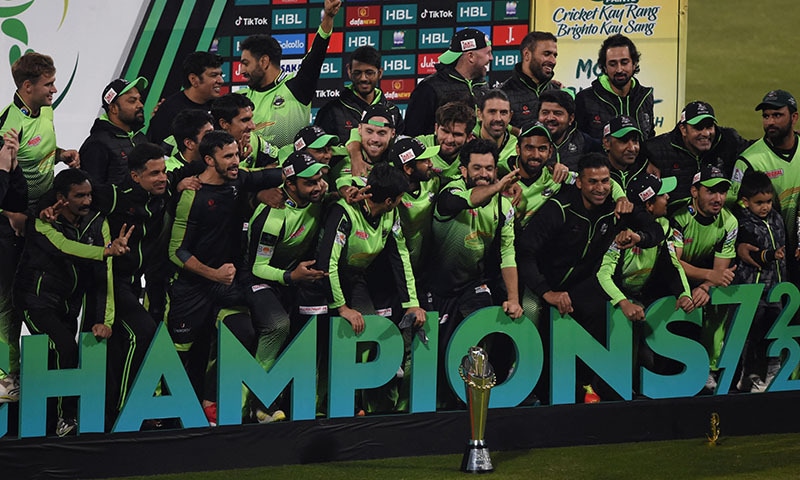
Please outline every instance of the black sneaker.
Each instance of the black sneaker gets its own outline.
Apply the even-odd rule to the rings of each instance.
[[[56,429],[56,433],[58,437],[63,437],[69,434],[74,431],[77,427],[77,422],[75,418],[59,418]]]

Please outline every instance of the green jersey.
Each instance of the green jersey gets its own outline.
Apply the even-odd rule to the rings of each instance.
[[[441,184],[443,185],[455,180],[462,178],[460,168],[460,160],[458,155],[450,162],[447,161],[438,154],[431,158],[435,172],[441,180]],[[419,140],[427,147],[431,147],[437,145],[435,134],[417,136],[416,138]]]
[[[399,215],[396,208],[376,218],[370,217],[365,202],[351,205],[340,199],[331,209],[325,222],[325,228],[320,241],[316,268],[329,272],[329,309],[339,308],[347,303],[342,286],[342,280],[353,274],[362,274],[386,248],[403,308],[418,307],[414,278]]]
[[[514,244],[514,210],[509,199],[497,194],[484,206],[476,206],[470,203],[470,191],[467,187],[465,181],[462,179],[449,184],[441,192],[434,211],[433,234],[436,257],[439,265],[433,270],[431,286],[435,293],[443,295],[452,295],[469,286],[487,281],[487,262],[493,259],[491,246],[498,236],[500,268],[516,267]]]
[[[497,164],[498,168],[497,177],[499,178],[511,172],[507,168],[509,164],[508,159],[513,156],[517,155],[517,148],[518,141],[516,136],[511,134],[512,127],[510,124],[504,133],[504,137],[501,144],[498,148],[499,152],[499,156]],[[477,122],[473,132],[476,138],[480,138],[481,132],[481,123]]]
[[[791,151],[783,151],[777,150],[768,145],[763,138],[746,149],[735,163],[731,183],[731,187],[728,192],[728,205],[736,201],[741,183],[745,172],[750,169],[765,172],[771,180],[776,192],[776,200],[779,205],[787,232],[787,245],[798,245],[797,224],[797,209],[800,198],[800,154],[797,149],[800,144],[800,136],[794,133],[795,145]]]
[[[546,201],[558,192],[561,188],[561,184],[554,181],[551,173],[548,168],[542,168],[540,176],[535,180],[523,178],[518,181],[521,191],[520,203],[516,208],[516,219],[517,231],[525,228],[532,217]],[[574,181],[573,177],[569,176],[569,181]]]
[[[54,178],[54,170],[57,146],[53,120],[53,109],[49,106],[41,107],[39,114],[35,116],[31,115],[27,107],[16,94],[13,102],[0,113],[0,135],[4,134],[13,128],[19,133],[19,147],[17,158],[28,186],[28,206],[35,206],[42,195],[51,190]]]
[[[430,243],[432,239],[432,220],[435,203],[439,189],[440,181],[439,177],[434,177],[427,181],[420,182],[419,188],[413,192],[404,193],[401,203],[398,207],[402,227],[410,257],[411,263],[415,274],[419,274],[422,266],[420,261],[425,259],[430,252]]]
[[[712,269],[715,258],[732,259],[736,257],[735,244],[738,231],[738,222],[735,217],[727,208],[723,208],[719,214],[713,217],[706,217],[699,214],[691,204],[679,210],[672,219],[672,240],[676,249],[683,249],[680,259],[698,268]]]
[[[651,276],[659,255],[665,248],[669,256],[671,264],[678,273],[681,285],[681,291],[679,296],[690,296],[690,289],[684,271],[676,257],[674,245],[671,238],[667,238],[660,244],[650,248],[633,247],[628,249],[620,249],[615,242],[604,255],[597,277],[602,288],[611,299],[611,304],[616,305],[629,295],[638,295]],[[656,220],[668,236],[670,229],[669,221],[662,217]]]
[[[309,254],[320,228],[322,203],[310,203],[304,207],[300,207],[286,195],[283,208],[276,209],[260,203],[249,222],[248,233],[248,248],[247,261],[255,277],[287,285],[288,276],[299,261],[310,258]]]

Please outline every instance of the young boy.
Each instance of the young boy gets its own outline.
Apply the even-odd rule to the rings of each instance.
[[[767,303],[766,295],[773,286],[787,279],[785,256],[785,245],[786,233],[784,223],[780,214],[772,208],[775,191],[770,178],[763,172],[749,170],[743,177],[736,206],[734,212],[739,222],[737,244],[749,244],[757,248],[748,252],[748,258],[737,257],[737,268],[734,279],[734,284],[763,283],[765,287],[742,354],[742,373],[736,388],[741,391],[763,392],[780,369],[780,357],[767,357],[767,349],[769,342],[764,337],[782,309],[781,302]]]

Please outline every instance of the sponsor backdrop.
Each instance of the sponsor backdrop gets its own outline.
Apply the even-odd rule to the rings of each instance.
[[[654,115],[657,134],[673,129],[685,101],[684,89],[686,66],[686,56],[687,0],[535,0],[534,29],[553,32],[558,38],[558,64],[556,70],[556,78],[576,91],[589,87],[591,83],[601,72],[597,62],[599,46],[606,37],[619,33],[631,38],[641,54],[640,64],[641,72],[636,75],[643,85],[654,87]]]

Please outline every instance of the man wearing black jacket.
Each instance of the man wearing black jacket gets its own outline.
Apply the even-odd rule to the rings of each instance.
[[[545,91],[558,88],[550,82],[553,77],[557,59],[557,39],[551,32],[543,32],[535,31],[527,34],[523,39],[520,45],[521,62],[515,65],[510,77],[501,84],[500,88],[508,95],[511,105],[512,112],[511,125],[520,128],[527,123],[535,122],[539,111],[539,96]]]

